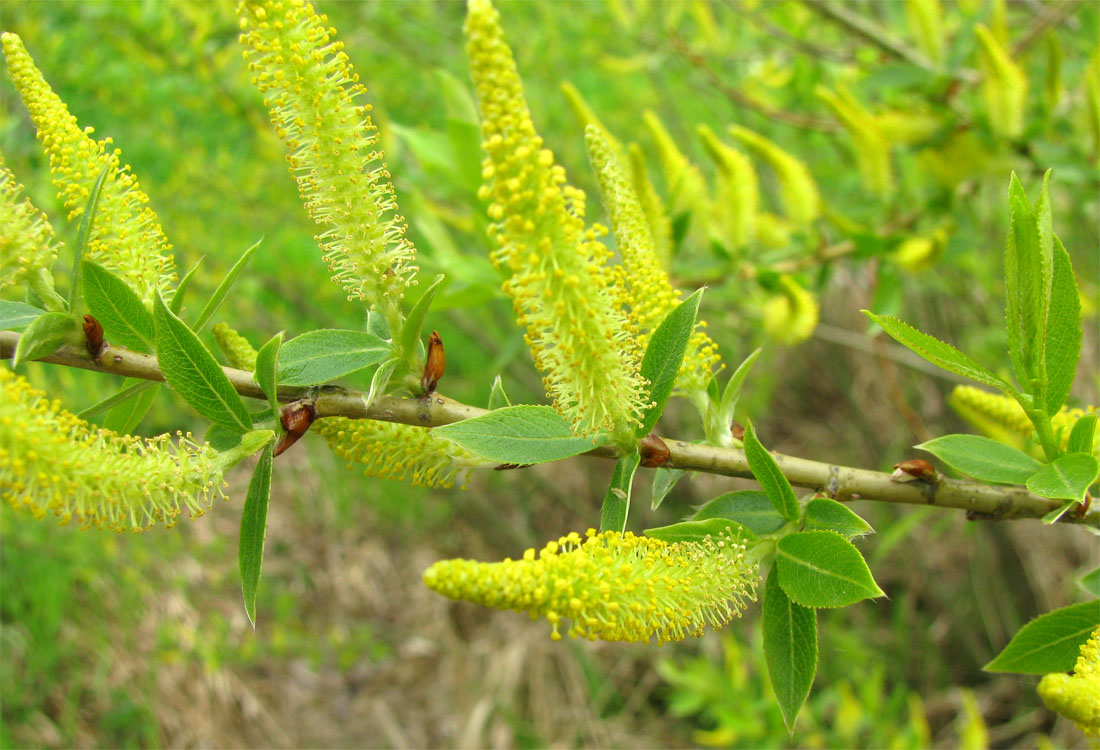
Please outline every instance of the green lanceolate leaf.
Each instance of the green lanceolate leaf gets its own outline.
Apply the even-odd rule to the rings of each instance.
[[[778,572],[774,567],[766,582],[762,610],[762,620],[764,632],[764,652],[771,683],[788,730],[792,731],[799,711],[808,695],[815,675],[817,663],[817,633],[816,610],[792,602],[780,585]]]
[[[753,425],[750,421],[745,427],[744,443],[746,456],[750,469],[775,509],[786,519],[793,520],[799,517],[798,502],[790,483],[780,470],[774,458],[762,445],[756,435]]]
[[[257,353],[255,366],[254,379],[264,392],[275,414],[279,413],[279,405],[277,389],[277,372],[280,350],[283,338],[283,332],[279,332],[266,342]]]
[[[981,481],[1005,484],[1024,484],[1042,465],[1032,457],[1014,448],[984,437],[970,435],[957,434],[945,436],[914,446],[933,454],[953,469]]]
[[[549,406],[519,405],[495,410],[484,415],[433,429],[433,434],[451,441],[487,460],[507,464],[526,465],[558,460],[583,453],[596,448],[599,444],[591,439],[573,436],[569,423]]]
[[[244,251],[244,252],[222,280],[200,312],[194,324],[194,331],[199,334],[211,320],[241,274],[250,259],[262,242],[262,238]]]
[[[202,262],[203,258],[201,258],[197,261],[179,282],[168,305],[170,310],[178,316],[181,312],[185,294]]]
[[[497,375],[494,379],[492,385],[488,405],[488,410],[494,410],[506,407],[511,406],[511,402],[506,393],[502,383],[501,376]]]
[[[1098,418],[1098,414],[1087,414],[1078,419],[1072,429],[1068,440],[1067,453],[1092,453],[1092,448],[1094,441]]]
[[[722,394],[719,411],[723,421],[727,423],[732,422],[738,399],[743,385],[752,367],[762,351],[759,347],[751,353],[739,366],[730,378]]]
[[[0,300],[0,330],[18,330],[27,326],[40,316],[43,315],[46,311],[28,304],[14,301]]]
[[[848,541],[838,534],[830,531],[804,531],[781,538],[777,547],[777,568],[781,587],[794,601],[807,607],[829,608],[846,606],[865,599],[884,595],[874,580],[860,552]]]
[[[640,372],[642,377],[649,382],[648,401],[650,405],[641,416],[641,424],[636,430],[636,436],[645,437],[654,428],[672,392],[687,346],[695,327],[695,322],[703,290],[698,290],[667,315],[652,334],[641,364]]]
[[[83,296],[90,313],[100,322],[109,340],[136,351],[147,353],[153,351],[154,337],[153,317],[137,295],[124,280],[98,264],[85,260],[82,264]]]
[[[727,519],[716,518],[686,521],[662,527],[644,530],[645,535],[668,543],[685,542],[700,542],[709,536],[715,538],[724,537],[731,535],[745,541],[752,542],[758,539],[757,535],[742,525]]]
[[[249,485],[241,520],[239,543],[239,564],[243,596],[246,612],[253,627],[256,621],[256,600],[261,572],[271,485],[273,454],[273,446],[269,443],[262,452]]]
[[[742,490],[724,494],[713,499],[701,506],[693,516],[691,520],[702,520],[714,518],[731,520],[758,534],[772,534],[789,522],[773,505],[765,492],[757,490]]]
[[[1056,414],[1066,401],[1075,378],[1081,347],[1081,332],[1080,300],[1074,274],[1068,253],[1058,238],[1054,236],[1053,265],[1053,275],[1047,324],[1045,349],[1046,391],[1045,401],[1047,414]]]
[[[1077,582],[1081,589],[1095,597],[1100,597],[1100,568],[1096,568],[1080,577]]]
[[[401,364],[401,360],[394,358],[390,358],[382,363],[373,374],[367,394],[363,399],[367,409],[372,404],[377,397],[384,394],[388,386],[390,379],[397,367]]]
[[[149,381],[133,382],[134,393],[124,400],[112,406],[105,415],[102,424],[103,428],[122,434],[130,434],[134,431],[151,408],[162,388],[162,384]],[[124,387],[124,391],[129,389]],[[132,382],[128,379],[127,383]]]
[[[640,454],[636,451],[620,458],[616,463],[611,480],[602,505],[600,531],[613,531],[621,533],[625,532],[629,510],[633,477],[640,462]]]
[[[872,527],[863,519],[842,503],[828,498],[819,497],[811,500],[806,506],[805,527],[807,531],[818,530],[833,531],[842,535],[847,538],[859,536],[873,532]]]
[[[430,286],[425,290],[413,307],[405,321],[403,330],[401,332],[401,351],[407,353],[416,351],[416,344],[419,339],[424,321],[437,291],[445,278],[445,274],[438,274]]]
[[[864,314],[880,326],[887,334],[925,359],[944,369],[1000,390],[1011,395],[1015,393],[1015,389],[1007,382],[954,347],[926,334],[891,316],[878,316],[865,310]]]
[[[651,489],[651,509],[656,510],[661,504],[675,485],[686,473],[684,470],[658,467],[654,472]]]
[[[390,344],[366,332],[350,330],[320,329],[303,334],[292,339],[282,346],[279,359],[279,382],[285,385],[298,386],[309,386],[323,384],[378,364],[392,355],[393,351]]]
[[[1093,456],[1086,453],[1069,453],[1058,457],[1042,467],[1026,480],[1026,487],[1035,494],[1052,499],[1071,500],[1083,503],[1085,492],[1095,482],[1100,471],[1100,462]]]
[[[154,385],[160,385],[154,381],[131,378],[127,378],[119,391],[78,412],[77,416],[83,419],[87,419],[97,414],[115,407],[129,400]]]
[[[65,312],[47,312],[36,318],[20,337],[14,353],[12,366],[16,367],[23,362],[40,358],[51,354],[67,341],[80,339],[81,331],[73,317]]]
[[[1038,225],[1025,192],[1017,177],[1013,173],[1010,183],[1011,226],[1005,247],[1006,315],[1010,354],[1018,379],[1029,393],[1037,393],[1034,385],[1041,382],[1044,364],[1045,335],[1051,274],[1049,260],[1044,255]]]
[[[74,251],[74,258],[70,284],[69,311],[76,314],[76,303],[83,289],[82,278],[83,269],[82,262],[95,220],[99,199],[104,181],[111,167],[111,162],[107,161],[97,178],[90,193],[89,198],[82,215],[78,230]]]
[[[200,414],[212,422],[233,431],[246,432],[252,429],[251,418],[240,397],[212,355],[195,333],[188,328],[185,323],[172,313],[158,293],[154,302],[155,337],[157,360],[169,386]]]
[[[1095,600],[1058,609],[1040,616],[1030,622],[1017,632],[999,655],[983,667],[984,671],[1028,674],[1043,674],[1072,671],[1078,656],[1080,648],[1100,622],[1100,601]]]

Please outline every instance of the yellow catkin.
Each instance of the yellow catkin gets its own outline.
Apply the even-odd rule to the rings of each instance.
[[[905,4],[907,23],[910,35],[916,43],[919,49],[934,63],[938,65],[943,62],[946,37],[943,25],[943,17],[942,8],[939,0],[906,0]]]
[[[89,260],[97,262],[122,277],[146,304],[150,305],[157,290],[165,292],[175,280],[174,263],[167,240],[146,195],[127,165],[121,164],[121,150],[111,148],[112,138],[95,141],[91,136],[92,128],[81,128],[64,103],[48,85],[17,35],[4,32],[0,38],[10,75],[37,131],[37,136],[49,158],[53,181],[72,221],[82,214],[98,176],[107,168],[100,194],[94,224],[84,255]]]
[[[93,427],[45,396],[6,368],[0,368],[0,495],[16,509],[27,509],[38,519],[52,514],[64,525],[76,521],[81,527],[140,532],[159,522],[172,527],[185,507],[192,518],[202,515],[213,499],[225,498],[221,489],[222,467],[212,450],[193,441],[189,435],[179,434],[174,442],[168,434],[149,439],[121,435]]]
[[[705,178],[699,168],[685,156],[656,114],[647,110],[643,115],[643,121],[657,150],[659,164],[663,173],[670,211],[673,217],[690,215],[690,223],[687,233],[692,241],[699,243],[706,241],[707,225],[710,202]]]
[[[224,323],[217,323],[212,328],[211,332],[219,348],[225,355],[230,365],[235,368],[251,371],[255,371],[257,352],[246,338]]]
[[[1034,429],[1023,408],[1012,398],[967,385],[959,385],[954,388],[947,402],[957,414],[988,437],[1019,447],[1023,446],[1032,434]],[[1073,427],[1082,416],[1098,412],[1097,407],[1089,405],[1086,409],[1063,407],[1051,419],[1052,430],[1062,449],[1066,448]],[[1092,452],[1100,457],[1100,431],[1094,434]]]
[[[746,155],[724,143],[705,125],[699,125],[698,133],[705,150],[716,166],[714,213],[714,224],[719,233],[720,241],[732,251],[740,250],[754,238],[756,218],[760,208],[758,181],[756,173],[751,161]]]
[[[913,236],[906,238],[892,252],[891,256],[898,265],[910,272],[917,273],[930,269],[936,265],[946,248],[948,236],[945,229],[941,228],[929,234]]]
[[[318,420],[311,430],[326,440],[333,453],[347,461],[349,469],[361,469],[366,476],[410,482],[414,486],[449,488],[470,469],[496,466],[487,463],[449,441],[436,437],[430,429],[395,423],[334,417]]]
[[[672,256],[672,225],[661,198],[649,177],[645,156],[640,146],[632,142],[627,149],[628,153],[630,180],[638,199],[650,230],[654,245],[654,249],[663,267],[667,268]]]
[[[766,299],[763,310],[763,323],[766,334],[779,343],[786,345],[794,345],[809,338],[816,327],[819,317],[819,306],[813,294],[801,286],[791,276],[783,275],[778,280],[778,290]]]
[[[1100,626],[1081,647],[1072,675],[1057,673],[1045,675],[1039,683],[1038,693],[1048,707],[1072,720],[1086,736],[1100,737]]]
[[[981,64],[983,75],[982,88],[991,130],[1005,138],[1018,138],[1023,132],[1027,105],[1028,81],[1026,74],[1012,59],[1008,49],[984,25],[976,25],[975,32],[979,45]]]
[[[393,187],[379,147],[379,136],[369,114],[370,106],[360,102],[366,92],[326,17],[316,13],[312,5],[301,0],[244,0],[239,7],[242,35],[253,83],[264,95],[272,123],[289,150],[287,160],[308,213],[322,231],[316,237],[335,280],[351,298],[394,311],[406,287],[415,283],[414,247],[405,235],[406,225],[399,213]]]
[[[668,276],[658,260],[651,235],[640,204],[605,134],[598,126],[590,124],[585,129],[585,141],[590,160],[597,175],[602,197],[610,218],[615,239],[622,261],[614,270],[616,293],[621,307],[629,311],[629,320],[637,335],[637,350],[643,353],[654,331],[660,323],[680,302],[680,291],[674,289]],[[696,330],[689,342],[678,378],[678,384],[684,391],[702,391],[721,361],[716,346],[702,330]]]
[[[852,142],[864,189],[883,198],[891,194],[894,188],[893,172],[890,156],[890,144],[880,130],[876,118],[848,91],[840,87],[835,93],[820,86],[815,93],[829,108],[844,127]]]
[[[0,289],[15,285],[27,285],[48,303],[57,299],[51,270],[59,249],[59,243],[54,240],[54,231],[45,214],[22,195],[23,189],[0,157]]]
[[[701,541],[671,544],[646,537],[589,529],[584,536],[574,532],[549,543],[541,550],[527,549],[520,560],[486,563],[463,559],[441,561],[431,566],[424,574],[425,585],[444,596],[496,608],[528,613],[532,618],[545,617],[552,625],[551,638],[560,640],[563,627],[570,637],[610,641],[647,642],[653,637],[660,643],[701,636],[707,624],[716,630],[738,615],[755,596],[756,566],[745,561],[743,543],[728,533]]]
[[[769,140],[742,126],[730,126],[730,133],[760,159],[766,162],[774,172],[779,185],[780,195],[786,216],[798,225],[809,225],[819,216],[821,209],[821,199],[816,183],[805,164],[788,153]]]
[[[775,249],[781,249],[789,246],[796,227],[786,219],[770,212],[760,212],[756,217],[754,223],[754,241],[765,247]]]
[[[534,128],[512,54],[503,36],[498,13],[488,0],[470,0],[466,25],[467,51],[482,115],[483,144],[486,151],[480,197],[489,202],[490,233],[498,248],[491,254],[494,265],[512,272],[503,289],[510,296],[527,341],[556,409],[573,423],[577,434],[590,434],[599,430],[623,430],[636,421],[644,400],[635,347],[628,343],[628,323],[616,306],[608,260],[610,254],[598,237],[607,231],[601,227],[584,228],[585,193],[567,184],[565,174]]]

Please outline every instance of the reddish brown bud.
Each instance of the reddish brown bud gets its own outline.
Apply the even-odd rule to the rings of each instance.
[[[895,481],[900,482],[922,481],[930,483],[938,482],[939,478],[938,473],[930,463],[922,459],[911,459],[894,465],[894,471],[891,478]]]
[[[641,465],[646,467],[653,468],[659,467],[665,464],[670,458],[670,452],[668,447],[661,438],[651,433],[644,438],[639,445],[639,449],[641,457]]]
[[[104,332],[102,326],[96,318],[89,314],[84,314],[83,319],[84,321],[82,325],[86,340],[85,343],[87,350],[94,360],[98,363],[103,351],[104,345]]]
[[[734,439],[743,440],[745,432],[745,427],[735,420],[731,424],[731,434]]]
[[[1090,493],[1086,491],[1085,496],[1084,503],[1077,506],[1076,513],[1078,518],[1084,518],[1091,506],[1092,498]]]
[[[445,354],[441,338],[437,331],[433,331],[429,337],[427,357],[421,383],[425,394],[433,393],[438,382],[443,376],[445,368]]]
[[[290,447],[303,435],[307,432],[316,417],[316,406],[314,401],[305,400],[293,403],[284,408],[281,415],[281,423],[285,431],[274,451],[273,456],[278,456]]]

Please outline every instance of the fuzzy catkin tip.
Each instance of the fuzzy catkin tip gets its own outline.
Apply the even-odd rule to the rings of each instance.
[[[1086,736],[1100,737],[1100,626],[1081,647],[1072,675],[1057,673],[1045,675],[1039,683],[1038,693],[1048,707],[1072,720]]]
[[[57,256],[59,244],[54,238],[54,231],[45,214],[22,195],[24,190],[0,157],[0,289],[15,285],[32,284],[38,277],[47,280],[52,290],[52,277],[50,270]]]
[[[766,162],[775,174],[779,185],[780,195],[786,216],[798,225],[809,225],[821,214],[821,200],[819,190],[808,168],[804,163],[780,148],[773,142],[746,128],[731,125],[729,132],[760,159]]]
[[[813,294],[801,286],[790,276],[784,275],[779,278],[779,290],[767,298],[763,310],[763,323],[765,331],[770,338],[785,345],[793,345],[809,339],[816,327],[819,319],[819,305]]]

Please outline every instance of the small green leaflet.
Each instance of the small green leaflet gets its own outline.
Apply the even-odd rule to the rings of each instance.
[[[999,655],[983,667],[984,671],[1042,675],[1055,672],[1067,672],[1072,670],[1079,654],[1080,647],[1100,624],[1100,599],[1058,609],[1040,616],[1027,624],[1017,633]]]
[[[488,410],[494,410],[509,406],[511,406],[511,402],[506,393],[502,383],[501,376],[498,374],[494,379],[492,385],[488,405]]]
[[[105,268],[85,259],[82,263],[83,296],[90,313],[100,322],[109,340],[136,351],[147,353],[153,351],[154,335],[153,317],[137,295],[124,280]]]
[[[848,541],[838,534],[830,531],[803,531],[782,538],[777,545],[777,570],[782,588],[794,601],[807,607],[828,608],[848,606],[864,599],[885,596],[875,582],[860,552]]]
[[[809,693],[817,667],[817,634],[816,611],[791,601],[779,584],[778,572],[774,567],[766,582],[762,610],[762,620],[764,632],[764,652],[771,683],[788,730],[792,732],[798,713]]]
[[[1045,400],[1047,413],[1052,415],[1057,413],[1066,400],[1075,379],[1080,354],[1082,337],[1079,294],[1069,255],[1059,239],[1055,235],[1053,255],[1053,276],[1047,325],[1045,347],[1046,393]]]
[[[756,435],[753,425],[750,421],[745,427],[744,448],[749,467],[775,509],[785,518],[792,520],[799,518],[798,501],[789,482],[780,470],[774,458],[762,445]]]
[[[742,362],[730,378],[723,392],[719,409],[719,413],[726,426],[734,420],[736,407],[743,384],[758,357],[763,349],[757,348]]]
[[[1075,423],[1068,438],[1067,453],[1092,453],[1098,417],[1096,413],[1081,416]]]
[[[97,211],[99,199],[104,181],[113,164],[109,159],[99,174],[89,196],[88,202],[85,206],[78,229],[77,237],[74,250],[74,258],[70,284],[69,311],[75,315],[77,311],[76,303],[83,289],[82,278],[82,260],[91,234]]]
[[[279,357],[279,383],[292,386],[309,386],[323,384],[378,364],[392,355],[392,348],[388,343],[368,333],[351,330],[320,329],[297,336],[283,345]]]
[[[668,543],[685,542],[701,542],[709,536],[716,540],[730,536],[745,541],[756,541],[757,537],[755,533],[740,524],[726,519],[712,518],[707,520],[695,521],[686,521],[662,527],[644,530],[645,535]]]
[[[87,419],[103,411],[113,408],[137,395],[151,387],[159,384],[154,381],[149,381],[127,377],[119,391],[78,412],[77,416],[83,419]]]
[[[269,443],[263,450],[250,482],[242,514],[239,541],[239,564],[244,604],[250,622],[255,629],[256,615],[256,600],[261,572],[271,485],[273,454],[274,446]]]
[[[120,434],[131,434],[148,412],[162,389],[162,384],[149,381],[144,381],[135,384],[136,393],[110,408],[104,417],[102,427]]]
[[[0,300],[0,330],[18,330],[25,327],[47,311],[21,302]]]
[[[1100,462],[1094,457],[1085,453],[1070,453],[1058,457],[1053,461],[1045,465],[1026,480],[1026,487],[1035,494],[1052,499],[1071,500],[1084,503],[1084,495],[1090,485],[1095,482],[1100,471]]]
[[[981,481],[1005,484],[1023,485],[1040,468],[1042,464],[1030,456],[1016,449],[985,437],[971,435],[955,434],[937,438],[914,447],[931,453],[953,469]]]
[[[383,395],[389,384],[392,375],[397,367],[401,364],[401,360],[394,358],[390,358],[383,362],[375,371],[372,377],[369,389],[366,396],[363,399],[365,405],[368,409],[376,398]]]
[[[40,358],[51,354],[68,341],[80,340],[82,333],[73,317],[67,313],[59,312],[47,312],[36,318],[19,338],[14,354],[12,366],[16,367],[23,362]]]
[[[845,505],[829,498],[819,497],[811,499],[806,507],[805,526],[807,531],[817,530],[834,531],[848,538],[859,536],[874,532],[869,524]]]
[[[770,534],[777,531],[789,522],[775,508],[764,491],[756,490],[742,490],[724,494],[713,499],[701,506],[691,520],[703,520],[713,518],[720,518],[734,521],[757,534]]]
[[[423,293],[413,307],[405,321],[401,334],[401,351],[407,354],[415,351],[416,345],[419,339],[424,321],[437,291],[445,278],[445,274],[438,274],[432,283]]]
[[[878,316],[864,309],[864,314],[883,328],[886,333],[922,357],[942,368],[1010,394],[1016,392],[1011,385],[954,347],[936,339],[891,316]]]
[[[1096,568],[1080,577],[1077,582],[1079,587],[1083,590],[1095,597],[1100,597],[1100,568]]]
[[[671,394],[693,331],[703,290],[699,289],[665,317],[652,334],[640,367],[640,374],[649,384],[648,400],[651,406],[641,415],[641,424],[636,430],[636,436],[641,437],[648,435],[656,425]]]
[[[168,384],[200,414],[214,423],[236,432],[246,432],[252,429],[251,418],[240,397],[210,352],[196,335],[176,316],[167,307],[159,293],[154,300],[154,315],[157,360]]]
[[[659,467],[654,471],[651,489],[651,509],[656,510],[661,504],[675,485],[687,472],[680,469],[672,469],[663,467]]]
[[[568,423],[549,406],[519,405],[495,410],[484,415],[433,429],[433,434],[451,441],[487,460],[507,464],[526,465],[558,460],[583,453],[598,447],[598,443],[588,438],[574,436]]]
[[[278,414],[280,409],[277,390],[277,370],[280,348],[282,346],[283,332],[279,332],[266,342],[257,353],[253,379],[259,385],[266,395],[274,413]]]
[[[186,292],[205,256],[199,258],[196,262],[180,281],[176,288],[168,305],[170,310],[177,316],[181,314],[182,307]]]
[[[625,532],[627,519],[629,512],[633,477],[640,462],[640,454],[635,451],[627,455],[621,457],[616,463],[611,480],[602,505],[600,531],[613,531],[621,533]]]
[[[244,251],[244,252],[222,280],[200,312],[194,326],[194,331],[201,332],[213,317],[239,277],[252,256],[264,239],[262,238]]]
[[[1010,230],[1005,245],[1006,316],[1010,355],[1019,381],[1028,393],[1036,393],[1030,384],[1041,380],[1045,359],[1045,338],[1051,277],[1050,253],[1043,251],[1038,225],[1025,192],[1014,172],[1010,181],[1009,199],[1010,207]]]

